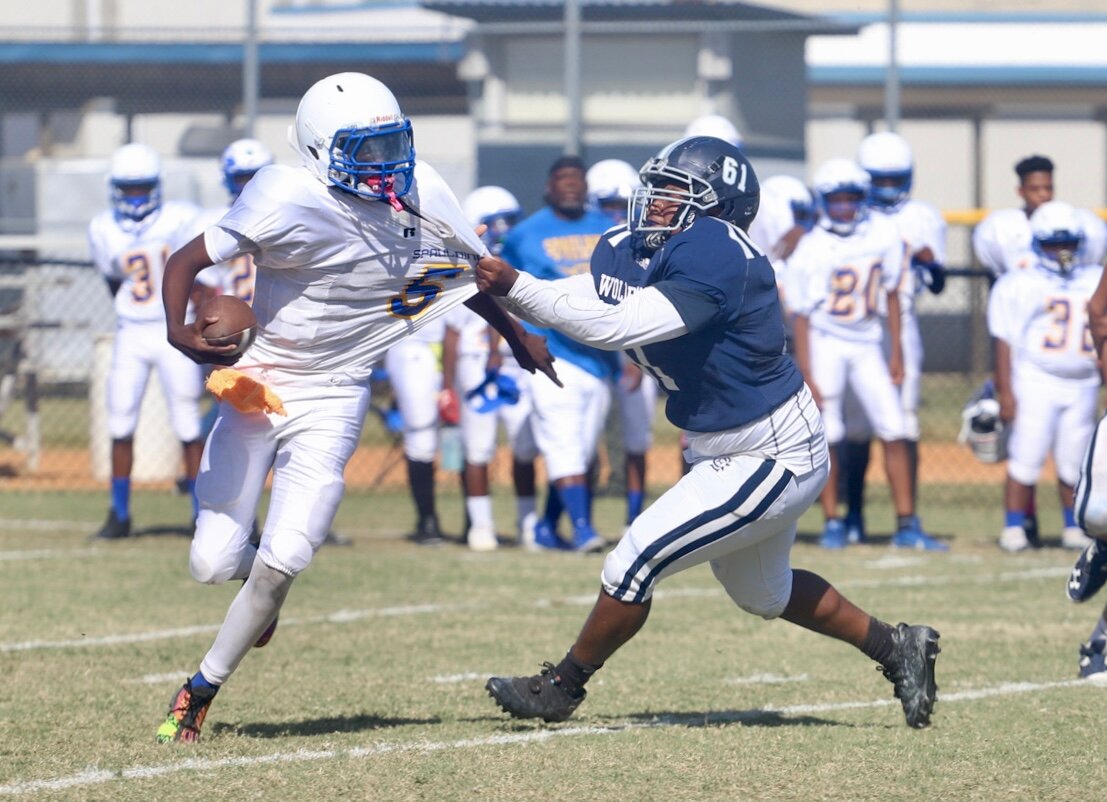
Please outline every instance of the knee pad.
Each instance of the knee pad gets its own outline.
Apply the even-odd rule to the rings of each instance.
[[[409,459],[421,462],[433,462],[436,456],[438,441],[436,424],[428,427],[404,431],[404,455]]]
[[[259,559],[267,566],[287,576],[294,577],[307,568],[313,557],[315,550],[305,533],[287,530],[274,533],[271,537],[267,535],[266,540],[258,554]]]
[[[712,561],[711,566],[716,577],[724,587],[732,600],[743,611],[769,620],[779,617],[784,611],[790,599],[792,588],[792,571],[788,571],[785,578],[774,586],[760,585],[743,585],[737,586],[732,582],[728,583],[722,570],[716,562]]]
[[[189,566],[192,577],[198,582],[205,584],[221,584],[229,580],[236,574],[243,559],[243,555],[238,553],[226,552],[219,554],[205,553],[198,545],[198,541],[194,540],[189,554]],[[248,546],[252,557],[253,548]]]

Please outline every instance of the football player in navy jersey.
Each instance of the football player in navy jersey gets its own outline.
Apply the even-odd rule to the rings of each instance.
[[[750,163],[735,146],[714,137],[689,137],[670,144],[644,166],[628,224],[606,232],[592,255],[592,275],[547,282],[515,271],[503,262],[484,260],[478,268],[478,287],[508,299],[523,317],[599,348],[625,351],[668,390],[666,416],[687,433],[692,470],[639,516],[605,561],[600,595],[575,643],[559,664],[547,663],[537,676],[491,678],[485,686],[499,705],[514,717],[565,721],[585,697],[585,683],[647,620],[655,586],[663,578],[705,561],[738,607],[767,619],[778,617],[852,644],[880,664],[913,727],[927,727],[936,697],[935,670],[939,635],[932,627],[885,624],[852,604],[819,575],[790,567],[789,557],[799,517],[817,498],[828,476],[828,452],[819,412],[797,368],[784,351],[783,319],[771,263],[745,233],[759,205],[759,185]]]

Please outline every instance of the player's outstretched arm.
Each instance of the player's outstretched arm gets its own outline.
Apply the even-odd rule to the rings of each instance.
[[[486,320],[507,342],[520,366],[531,372],[541,371],[559,386],[563,386],[553,366],[554,359],[547,349],[545,338],[526,332],[518,322],[508,315],[489,294],[477,294],[465,302],[468,307]]]
[[[170,256],[164,272],[162,293],[167,322],[167,336],[170,343],[194,361],[203,364],[233,364],[227,355],[235,350],[235,345],[215,346],[206,343],[201,333],[206,325],[216,322],[218,318],[208,317],[202,320],[198,319],[188,326],[185,321],[189,301],[195,280],[200,271],[213,264],[204,243],[204,235],[199,235]]]

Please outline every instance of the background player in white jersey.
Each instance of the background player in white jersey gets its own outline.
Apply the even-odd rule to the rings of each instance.
[[[366,75],[345,72],[316,82],[302,98],[289,139],[303,160],[302,167],[266,166],[253,178],[225,218],[173,255],[167,268],[164,293],[170,342],[198,362],[226,361],[228,348],[209,345],[200,334],[207,320],[184,324],[188,289],[200,269],[252,252],[257,270],[254,305],[258,336],[239,361],[229,401],[237,398],[242,410],[225,402],[206,445],[197,486],[201,509],[190,557],[193,578],[210,583],[246,578],[198,672],[180,688],[158,733],[159,742],[196,741],[214,694],[276,617],[295,576],[305,569],[325,538],[344,490],[343,469],[357,445],[368,407],[371,366],[390,346],[464,302],[486,315],[508,340],[524,368],[552,371],[543,341],[529,338],[484,296],[475,297],[473,266],[487,251],[471,229],[444,181],[430,166],[415,160],[411,126],[388,87]],[[259,548],[251,547],[248,530],[270,469],[273,488]],[[246,405],[242,390],[267,389],[263,398]]]
[[[936,208],[910,197],[913,179],[913,157],[910,146],[904,138],[892,132],[870,134],[861,142],[857,154],[858,164],[869,173],[873,184],[867,201],[872,213],[885,216],[894,223],[904,246],[904,255],[898,290],[901,315],[900,331],[903,355],[904,376],[898,390],[904,416],[912,492],[917,507],[918,446],[920,437],[918,414],[924,352],[916,311],[916,298],[924,287],[936,294],[944,289],[946,223]],[[847,392],[845,408],[847,432],[842,454],[847,506],[845,521],[849,542],[864,541],[863,499],[864,483],[869,461],[872,428],[856,396]]]
[[[631,360],[623,358],[619,377],[615,384],[615,397],[621,424],[627,506],[626,523],[628,527],[643,509],[646,486],[647,454],[653,442],[653,421],[658,391],[656,381],[645,373]],[[594,206],[609,217],[613,224],[625,223],[627,216],[628,202],[634,192],[641,184],[637,171],[627,162],[616,159],[607,159],[594,164],[586,174],[590,200]]]
[[[263,143],[255,139],[245,138],[234,141],[224,149],[220,161],[224,185],[229,195],[230,202],[226,205],[205,209],[198,217],[194,225],[194,231],[202,232],[222,218],[250,180],[261,168],[274,162],[273,155]],[[218,264],[201,272],[199,279],[204,284],[213,288],[216,294],[233,295],[248,303],[252,303],[255,271],[252,255],[244,254],[231,262]]]
[[[1057,473],[1063,517],[1062,546],[1083,549],[1089,541],[1075,520],[1073,490],[1079,476],[1081,461],[1094,428],[1100,373],[1090,334],[1086,306],[1100,278],[1103,266],[1085,262],[1081,255],[1082,231],[1074,208],[1061,202],[1053,201],[1039,206],[1030,219],[1037,262],[1032,268],[1006,273],[992,289],[988,310],[989,331],[995,339],[996,387],[1001,419],[1013,424],[1009,441],[1005,493],[1005,523],[999,539],[1001,549],[1017,552],[1032,547],[1023,527],[1028,498],[1048,454],[1052,450]]]
[[[997,278],[1012,270],[1024,269],[1036,263],[1037,259],[1033,251],[1029,218],[1039,206],[1054,199],[1054,163],[1046,156],[1032,155],[1018,161],[1014,167],[1019,182],[1016,190],[1022,202],[1022,208],[998,210],[989,214],[973,231],[973,246],[977,259]],[[1085,262],[1102,263],[1107,245],[1107,234],[1103,221],[1087,210],[1078,209],[1077,213],[1084,237],[1083,252]],[[1038,544],[1038,528],[1034,489],[1030,491],[1024,524],[1030,544]]]
[[[757,216],[750,226],[749,234],[769,258],[773,265],[779,284],[782,283],[787,261],[802,236],[814,228],[818,215],[815,200],[809,188],[799,179],[789,175],[776,175],[768,178],[761,184],[762,202]],[[787,296],[782,299],[787,306]]]
[[[1020,209],[1005,209],[992,212],[973,230],[973,247],[977,258],[996,278],[1011,270],[1026,268],[1035,262],[1032,245],[1029,218],[1039,206],[1054,199],[1054,164],[1048,157],[1033,155],[1020,160],[1014,167],[1019,183],[1016,190],[1023,203]],[[1101,264],[1107,247],[1107,230],[1103,221],[1088,210],[1078,209],[1076,213],[1083,233],[1085,261]]]
[[[91,220],[88,233],[91,259],[106,281],[114,297],[116,324],[107,395],[108,428],[111,441],[111,504],[105,524],[93,537],[112,539],[131,535],[130,478],[133,461],[133,439],[145,387],[152,371],[156,371],[169,407],[171,425],[184,450],[186,488],[193,500],[192,519],[197,512],[193,490],[202,448],[199,404],[202,378],[201,369],[170,346],[164,339],[165,313],[161,297],[163,270],[171,252],[187,239],[198,209],[190,203],[161,200],[161,160],[153,149],[138,143],[121,146],[112,156],[109,176],[111,208]]]
[[[819,222],[799,243],[789,262],[787,281],[792,306],[796,360],[821,409],[831,454],[830,475],[821,496],[826,525],[820,542],[826,548],[842,548],[848,543],[845,527],[838,510],[838,445],[844,438],[843,396],[848,384],[856,394],[884,447],[884,461],[897,518],[893,546],[943,551],[947,547],[924,532],[915,513],[910,484],[904,416],[895,386],[903,377],[898,284],[904,249],[894,225],[883,216],[871,215],[865,203],[871,185],[868,173],[849,159],[833,159],[820,166],[812,182],[823,212]],[[886,299],[889,355],[887,362],[882,347],[884,335],[879,306],[882,297]]]
[[[498,424],[504,424],[513,458],[512,472],[517,504],[516,519],[520,541],[524,544],[533,541],[536,512],[534,459],[539,455],[530,426],[530,400],[529,377],[518,365],[498,336],[483,318],[463,306],[454,309],[445,318],[445,338],[443,344],[443,392],[454,396],[451,404],[459,407],[464,461],[463,487],[465,492],[468,527],[466,539],[470,548],[479,551],[493,550],[498,547],[489,486],[489,466],[496,449]],[[483,185],[465,197],[462,208],[470,224],[486,228],[482,238],[494,255],[501,250],[503,238],[518,221],[521,209],[516,198],[506,188]]]
[[[754,169],[736,148],[714,137],[690,137],[669,145],[641,169],[644,183],[631,223],[606,231],[592,258],[592,283],[540,281],[485,259],[478,268],[482,289],[506,294],[528,315],[584,341],[612,349],[626,349],[670,391],[665,410],[672,423],[689,432],[692,470],[644,512],[605,560],[600,595],[571,648],[558,665],[547,663],[538,676],[490,678],[485,688],[512,717],[562,721],[585,699],[585,683],[647,622],[656,586],[667,577],[705,561],[738,607],[767,619],[778,618],[850,643],[880,663],[913,728],[928,725],[936,691],[934,672],[939,634],[929,627],[889,626],[855,607],[819,575],[790,568],[789,557],[799,516],[815,498],[826,479],[827,448],[816,408],[792,360],[784,352],[784,331],[773,269],[745,231],[757,210],[758,190]]]

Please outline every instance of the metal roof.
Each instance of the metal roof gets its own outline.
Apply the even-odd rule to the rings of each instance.
[[[580,11],[585,30],[612,30],[614,26],[629,24],[669,23],[685,26],[703,27],[706,23],[728,30],[792,31],[810,34],[839,34],[856,32],[857,26],[826,18],[809,16],[734,0],[580,0]],[[483,27],[504,24],[560,23],[564,14],[564,3],[559,0],[424,0],[422,7],[450,15],[474,20]]]

